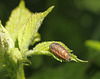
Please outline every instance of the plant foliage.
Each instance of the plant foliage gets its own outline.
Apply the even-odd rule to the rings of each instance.
[[[72,61],[81,62],[88,62],[78,59],[75,55],[71,53],[72,51],[64,44],[62,42],[52,41],[43,42],[36,45],[37,46],[32,49],[34,50],[28,50],[29,46],[34,44],[39,41],[40,41],[40,33],[39,35],[38,30],[45,17],[50,13],[54,6],[51,7],[45,11],[40,13],[34,13],[30,12],[26,7],[25,9],[25,4],[23,0],[21,0],[21,1],[18,7],[13,10],[9,19],[7,23],[6,24],[5,29],[3,26],[0,21],[0,64],[2,64],[2,66],[0,65],[1,67],[5,65],[6,68],[7,66],[7,71],[9,72],[9,76],[13,79],[25,79],[23,67],[24,66],[26,62],[30,62],[27,58],[28,56],[35,55],[45,55],[52,56],[57,60],[62,62],[63,61],[67,61],[57,57],[50,52],[49,48],[50,44],[55,42],[60,44],[65,47],[68,51]]]

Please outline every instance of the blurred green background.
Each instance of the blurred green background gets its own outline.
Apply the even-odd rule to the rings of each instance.
[[[60,41],[64,43],[71,49],[72,49],[74,54],[78,56],[78,58],[82,59],[83,60],[87,60],[90,62],[86,63],[78,63],[74,62],[62,63],[56,60],[52,57],[46,56],[33,56],[29,58],[32,63],[33,64],[29,66],[25,66],[25,74],[27,79],[100,79],[100,41],[100,0],[25,0],[26,6],[30,11],[35,12],[42,12],[44,11],[51,6],[54,5],[55,7],[51,13],[47,16],[42,24],[40,30],[39,28],[39,32],[41,35],[41,42],[46,41]],[[10,15],[12,10],[19,4],[20,0],[0,0],[0,20],[1,20],[3,25],[5,25],[5,24],[8,19]],[[6,70],[2,70],[4,71],[0,71],[0,79],[9,79],[5,73],[7,73]],[[93,41],[86,41],[88,40],[95,40]]]

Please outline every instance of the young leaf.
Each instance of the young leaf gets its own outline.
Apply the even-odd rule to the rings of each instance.
[[[77,58],[77,56],[71,53],[68,54],[71,56],[71,60],[77,62],[83,62],[84,63],[89,61],[84,61],[80,59]]]
[[[19,48],[11,48],[10,50],[9,48],[8,54],[11,54],[9,56],[11,57],[8,57],[13,59],[16,64],[19,59],[19,61],[23,60],[21,53],[18,49]]]
[[[13,48],[14,46],[13,40],[10,38],[10,35],[6,29],[2,26],[1,21],[0,22],[0,41],[1,45],[0,43],[1,47],[3,47],[5,50],[5,51],[9,48]],[[3,48],[1,48],[1,49],[2,49]]]
[[[0,22],[0,62],[4,63],[5,57],[5,55],[9,49],[14,47],[14,44],[11,38],[10,37],[10,36],[6,29],[2,26],[1,21]]]
[[[61,42],[53,41],[51,42],[44,42],[37,45],[36,46],[33,50],[28,51],[26,54],[27,56],[34,55],[45,55],[52,56],[57,60],[61,62],[63,61],[67,61],[66,60],[59,58],[50,52],[49,47],[51,43],[58,43],[67,49],[72,61],[81,62],[86,62],[88,61],[84,61],[77,58],[78,57],[73,54],[71,54],[72,50],[71,50],[66,46],[62,43]]]
[[[23,24],[26,23],[31,16],[32,14],[26,7],[25,9],[25,4],[23,0],[21,0],[21,1],[18,7],[11,12],[11,15],[8,22],[7,22],[5,27],[11,35],[11,37],[13,40],[15,42],[17,38],[18,34],[19,31]]]
[[[34,39],[35,35],[37,32],[43,20],[46,16],[53,8],[53,6],[51,7],[46,11],[42,13],[37,13],[33,14],[29,20],[25,23],[19,31],[18,37],[19,47],[21,50],[26,49],[28,49],[29,45],[31,44],[33,39]]]
[[[41,40],[40,35],[38,32],[35,34],[33,41],[32,39],[32,44],[30,45],[33,45],[37,42]]]

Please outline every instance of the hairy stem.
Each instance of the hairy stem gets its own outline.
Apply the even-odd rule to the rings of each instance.
[[[23,68],[24,66],[22,62],[19,62],[18,64],[17,75],[17,79],[25,79],[24,70]]]

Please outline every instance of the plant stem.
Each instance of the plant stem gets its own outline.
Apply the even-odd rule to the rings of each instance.
[[[17,79],[25,79],[24,71],[23,67],[24,67],[23,63],[19,61],[18,65],[17,74]]]

